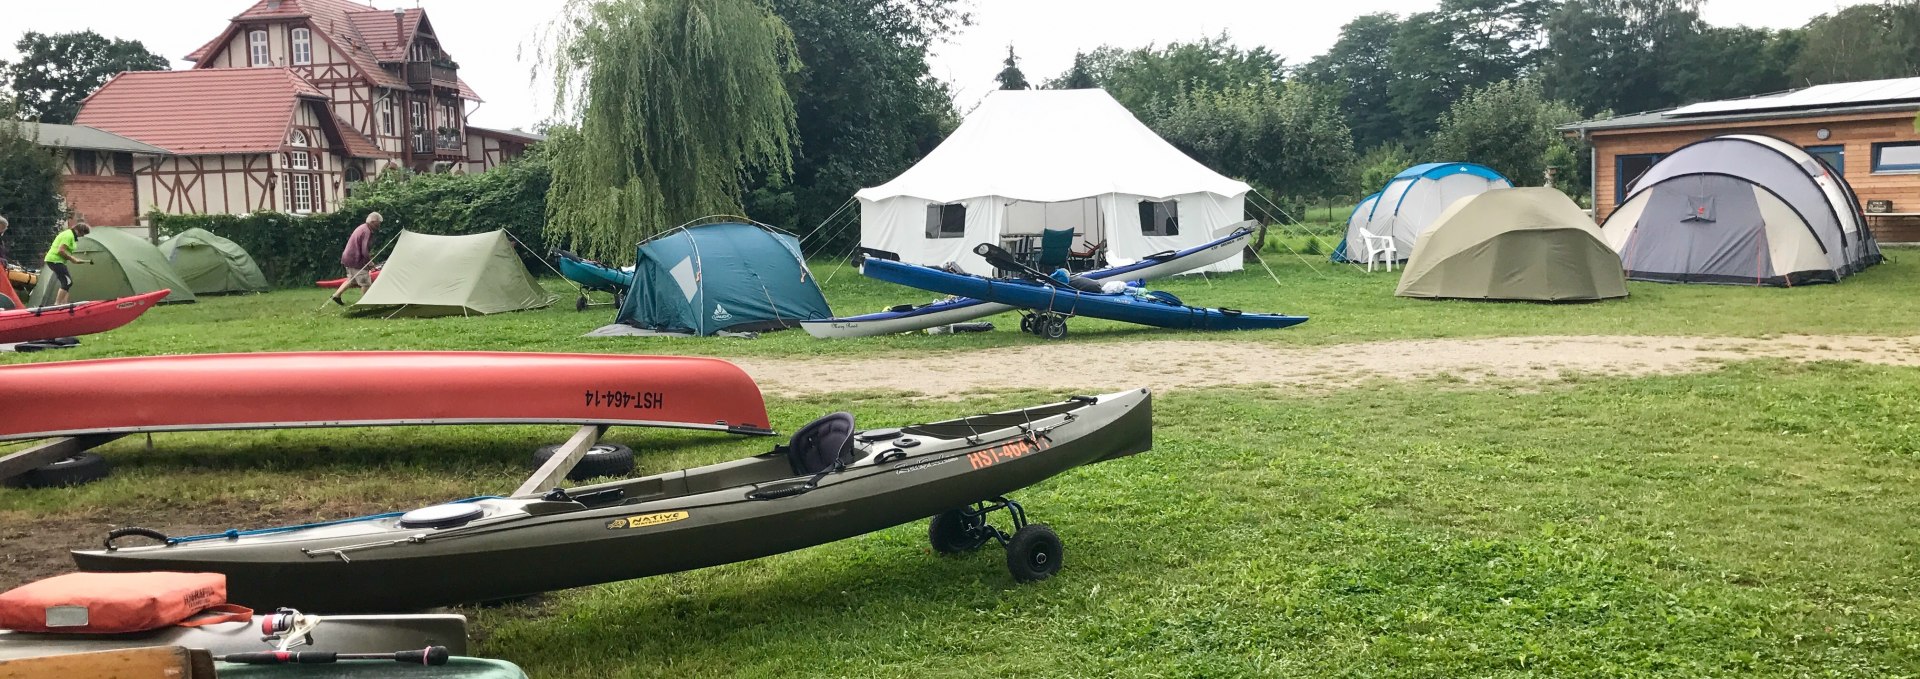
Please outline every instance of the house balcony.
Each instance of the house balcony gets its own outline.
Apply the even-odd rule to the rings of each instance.
[[[465,137],[457,130],[438,132],[416,132],[410,135],[409,148],[415,156],[433,155],[438,156],[455,156],[465,158]]]
[[[458,66],[445,61],[440,63],[421,61],[412,61],[405,64],[406,79],[410,87],[421,88],[439,87],[453,89],[458,89]]]

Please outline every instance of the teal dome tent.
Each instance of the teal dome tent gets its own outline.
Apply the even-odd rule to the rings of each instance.
[[[651,330],[709,335],[724,331],[743,332],[774,330],[797,326],[800,321],[832,318],[832,313],[800,251],[798,238],[767,225],[729,222],[679,227],[641,243],[637,251],[633,284],[615,322]]]

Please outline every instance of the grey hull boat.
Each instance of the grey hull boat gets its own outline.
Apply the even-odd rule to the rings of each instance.
[[[1147,451],[1152,445],[1151,394],[1142,389],[927,424],[857,431],[851,415],[836,412],[798,431],[790,444],[755,457],[663,474],[521,497],[476,498],[417,510],[316,524],[173,538],[139,527],[110,532],[106,549],[73,552],[78,567],[91,571],[193,571],[226,573],[230,601],[258,609],[284,606],[325,613],[415,610],[444,605],[495,600],[737,562],[813,546],[931,517],[930,536],[936,551],[958,553],[996,540],[1008,549],[1008,566],[1017,580],[1044,579],[1060,568],[1061,542],[1044,524],[1028,523],[1023,508],[1003,496],[1076,467]],[[1015,529],[1010,534],[987,523],[990,513],[1007,509]],[[128,535],[162,540],[158,545],[117,546]]]

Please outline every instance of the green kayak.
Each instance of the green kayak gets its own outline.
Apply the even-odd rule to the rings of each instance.
[[[1023,508],[1003,496],[1076,467],[1143,452],[1152,445],[1151,395],[1143,389],[908,427],[856,431],[851,414],[834,413],[800,429],[789,444],[750,458],[623,481],[554,491],[540,496],[475,498],[411,511],[306,525],[174,538],[139,527],[111,532],[106,549],[73,552],[76,563],[86,571],[189,571],[225,573],[232,602],[262,610],[282,606],[317,612],[401,611],[506,598],[726,564],[818,545],[930,517],[932,545],[941,552],[966,551],[995,540],[1008,549],[1008,566],[1017,580],[1038,580],[1052,575],[1061,565],[1062,543],[1044,524],[1028,524]],[[1011,515],[1011,533],[988,524],[989,513],[1004,509]],[[159,539],[157,546],[118,546],[128,535]]]

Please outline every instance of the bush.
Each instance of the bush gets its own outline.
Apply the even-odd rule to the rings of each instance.
[[[469,234],[505,229],[531,250],[520,253],[535,275],[546,272],[545,211],[550,174],[544,160],[537,153],[481,174],[419,174],[393,170],[356,187],[340,211],[302,217],[270,211],[244,215],[149,215],[161,235],[171,235],[195,227],[202,228],[235,241],[251,254],[270,282],[277,287],[305,287],[322,278],[334,278],[342,274],[339,258],[344,242],[369,211],[381,212],[385,221],[374,248],[388,247],[401,229],[430,234]]]

